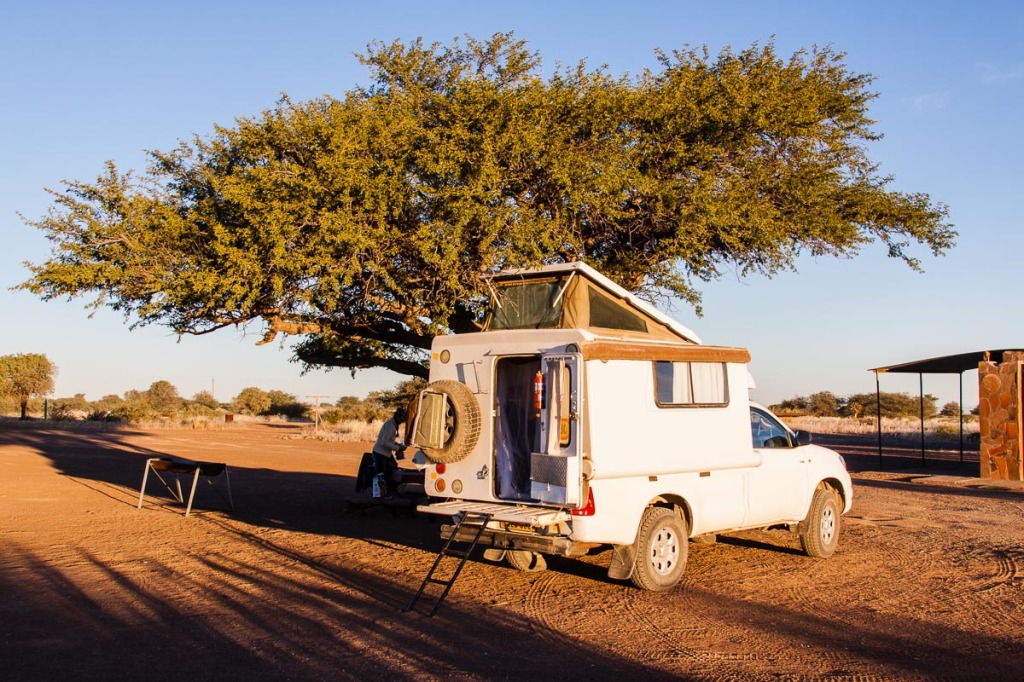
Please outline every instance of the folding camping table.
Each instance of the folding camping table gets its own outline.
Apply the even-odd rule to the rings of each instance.
[[[154,474],[180,504],[186,504],[185,517],[190,514],[198,482],[200,477],[205,478],[216,491],[212,479],[223,475],[226,484],[227,500],[230,510],[234,510],[229,474],[226,464],[222,463],[195,461],[183,458],[173,457],[156,457],[147,460],[142,481],[137,508],[142,508],[148,477],[151,470]],[[181,475],[191,475],[192,483],[187,503],[185,502],[180,479]],[[174,475],[174,487],[162,476],[161,472]]]

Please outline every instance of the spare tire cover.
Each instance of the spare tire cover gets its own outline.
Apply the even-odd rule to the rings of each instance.
[[[423,452],[432,460],[439,463],[454,463],[462,460],[476,447],[481,431],[481,414],[477,398],[467,386],[461,382],[449,380],[441,380],[430,383],[421,393],[432,392],[445,395],[446,404],[444,444],[439,448],[422,448]]]

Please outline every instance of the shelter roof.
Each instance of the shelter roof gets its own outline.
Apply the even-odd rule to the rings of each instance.
[[[1024,352],[1020,349],[999,349],[997,350],[986,350],[943,356],[874,368],[869,370],[878,373],[947,374],[961,373],[968,370],[977,369],[979,364],[984,361],[1002,362],[1004,352]]]

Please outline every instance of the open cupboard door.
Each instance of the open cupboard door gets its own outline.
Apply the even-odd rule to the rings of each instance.
[[[540,415],[537,449],[531,453],[530,468],[531,498],[545,503],[576,507],[582,502],[582,356],[577,353],[544,355],[541,359],[541,368],[535,379],[534,393],[535,407]]]

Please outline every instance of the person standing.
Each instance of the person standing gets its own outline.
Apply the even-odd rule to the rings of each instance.
[[[375,480],[374,490],[375,496],[384,497],[389,495],[388,490],[392,483],[390,479],[391,472],[398,466],[396,460],[404,459],[405,444],[398,438],[398,431],[399,425],[405,422],[408,413],[405,408],[399,407],[390,420],[385,421],[380,430],[372,450]]]

